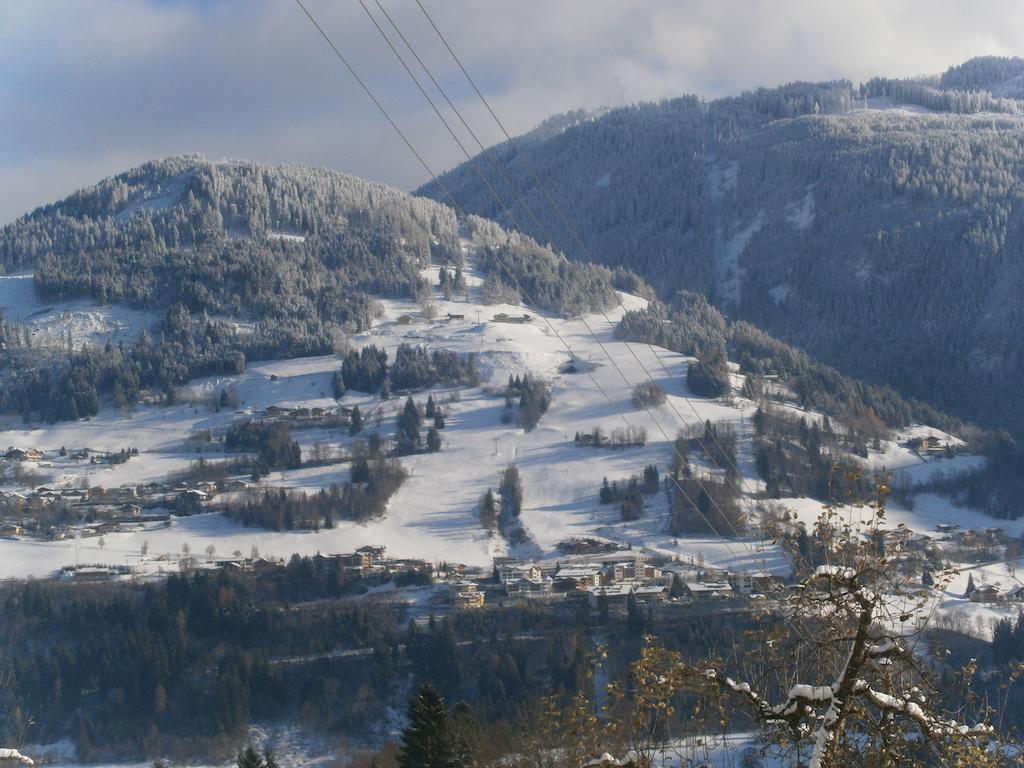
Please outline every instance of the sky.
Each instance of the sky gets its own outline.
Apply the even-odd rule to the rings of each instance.
[[[194,151],[213,159],[230,158],[323,165],[411,190],[429,177],[331,51],[294,0],[3,0],[0,4],[0,224],[145,160]],[[842,0],[422,0],[511,133],[527,131],[549,115],[582,107],[613,106],[692,93],[710,98],[790,81],[932,74],[978,54],[1024,55],[1024,4],[1016,0]],[[302,0],[411,139],[434,172],[449,168],[465,158],[378,34],[358,0]],[[413,0],[380,0],[486,145],[502,137]],[[363,0],[390,32],[374,0]]]

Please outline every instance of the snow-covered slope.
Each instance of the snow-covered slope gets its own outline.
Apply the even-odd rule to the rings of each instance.
[[[491,320],[498,313],[522,314],[524,307],[482,305],[479,294],[481,281],[469,261],[469,295],[449,302],[435,293],[435,320],[427,320],[414,302],[389,300],[373,329],[350,340],[354,346],[378,345],[393,355],[402,342],[477,354],[481,386],[437,388],[431,393],[448,411],[442,451],[402,458],[411,476],[391,501],[384,519],[363,524],[342,521],[332,531],[279,533],[243,528],[215,512],[173,519],[170,525],[97,537],[52,542],[0,539],[0,578],[43,576],[76,562],[132,563],[143,570],[173,569],[185,545],[195,554],[213,546],[220,555],[257,549],[266,556],[350,551],[364,544],[383,544],[395,555],[484,566],[500,553],[532,557],[555,557],[558,542],[575,537],[599,537],[691,561],[737,570],[787,572],[788,564],[776,546],[750,538],[676,538],[666,533],[667,499],[661,494],[648,497],[645,514],[637,522],[623,523],[617,505],[599,505],[598,490],[602,479],[623,480],[652,463],[666,469],[672,452],[670,444],[681,428],[706,421],[731,423],[739,438],[738,462],[748,497],[763,488],[753,465],[751,443],[754,403],[737,397],[728,402],[691,396],[685,385],[689,357],[647,344],[625,344],[612,331],[624,308],[643,307],[645,300],[622,293],[622,307],[612,312],[569,320],[549,319],[531,311],[532,321],[516,325]],[[186,469],[196,457],[186,439],[200,429],[222,433],[233,420],[269,407],[334,407],[331,378],[340,365],[339,356],[329,356],[251,364],[243,375],[197,380],[189,386],[196,404],[139,407],[130,415],[109,408],[93,419],[28,428],[13,425],[0,433],[0,446],[40,447],[49,457],[38,468],[57,487],[77,487],[83,483],[110,488],[162,480]],[[497,488],[500,473],[512,462],[519,467],[526,493],[522,521],[530,538],[510,551],[502,537],[489,536],[479,523],[479,499],[488,488]],[[533,432],[502,423],[503,389],[510,375],[528,373],[551,382],[553,404]],[[967,456],[928,462],[894,442],[870,452],[866,466],[922,476],[939,467],[948,471],[972,468],[980,460]],[[347,463],[271,473],[264,484],[313,491],[348,479]],[[348,392],[341,405],[359,406],[368,429],[390,434],[404,397],[382,401],[375,395]],[[579,447],[573,436],[597,426],[607,432],[617,427],[643,427],[649,436],[646,446],[619,449]],[[117,466],[55,457],[60,448],[106,451],[137,447],[139,455]],[[913,528],[927,530],[958,513],[938,498],[926,511],[901,510],[897,518]],[[631,405],[631,387],[651,376],[665,389],[669,400],[648,413]],[[305,429],[294,432],[306,455],[314,445],[345,446],[353,441],[339,429]],[[229,388],[240,397],[240,412],[211,409],[203,400]],[[805,498],[781,502],[811,519],[821,505]],[[751,520],[757,520],[756,504],[747,498]],[[224,454],[215,452],[203,454],[212,461]],[[737,392],[743,377],[734,375]],[[428,276],[437,284],[435,267]],[[956,439],[922,428],[947,440]]]

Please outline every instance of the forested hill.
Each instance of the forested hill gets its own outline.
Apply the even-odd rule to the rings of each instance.
[[[540,309],[562,316],[614,306],[613,285],[636,290],[638,283],[633,275],[565,260],[525,236],[479,219],[460,223],[448,206],[330,170],[298,166],[276,166],[237,161],[213,162],[191,155],[150,162],[35,211],[0,229],[0,272],[33,272],[37,298],[56,305],[77,298],[147,311],[163,318],[160,324],[107,349],[82,349],[70,335],[60,350],[36,340],[17,307],[0,307],[0,411],[53,420],[94,414],[105,393],[115,393],[119,401],[132,402],[147,387],[167,391],[193,377],[243,369],[246,361],[330,353],[337,337],[367,329],[380,312],[380,298],[416,298],[430,290],[422,272],[431,263],[460,267],[463,257],[463,232],[485,260],[492,287],[505,298],[518,298],[518,286],[525,287]]]
[[[516,149],[506,142],[491,153],[520,191],[530,214],[517,205],[513,215],[527,232],[575,257],[634,269],[669,298],[680,288],[704,293],[733,318],[748,320],[848,373],[888,385],[964,417],[1024,433],[1024,358],[1017,330],[1024,325],[1024,100],[1024,59],[973,59],[939,76],[909,80],[875,79],[859,87],[845,81],[792,84],[707,102],[687,97],[554,122],[565,130],[534,133]],[[441,179],[463,208],[507,223],[473,167],[464,163]],[[533,179],[534,170],[583,241],[580,248]],[[420,193],[440,197],[429,184]]]

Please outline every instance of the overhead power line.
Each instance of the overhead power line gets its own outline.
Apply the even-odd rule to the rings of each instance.
[[[462,218],[466,219],[466,214],[450,192],[386,109],[338,48],[330,37],[301,0],[295,0],[337,57],[361,87],[426,171],[431,178],[445,194]],[[549,329],[572,356],[577,357],[571,346],[562,336],[519,281],[512,269],[503,264],[507,273],[523,296],[536,307]],[[474,160],[439,112],[380,26],[374,21],[376,26],[406,70],[417,84],[421,92],[435,110],[469,160]],[[722,541],[730,555],[735,556],[726,539],[707,518],[696,503],[686,493],[675,478],[671,478],[677,489],[690,504],[693,509],[703,520],[713,534]],[[609,361],[619,372],[625,382],[629,384],[628,379],[590,326],[582,319],[584,325]],[[611,397],[595,378],[592,372],[588,370],[587,374],[596,388],[611,406],[615,405]],[[649,408],[645,408],[653,421],[674,450],[674,445]],[[719,510],[722,518],[732,529],[736,536],[742,538],[729,519]],[[492,186],[487,183],[495,197],[507,211],[507,206]],[[629,428],[634,429],[625,414],[619,411],[619,416]],[[368,8],[360,1],[365,12],[372,18]],[[749,551],[757,557],[747,542],[743,542]],[[509,210],[508,214],[514,222],[514,217]]]

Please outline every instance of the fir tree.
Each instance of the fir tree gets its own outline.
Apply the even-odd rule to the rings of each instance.
[[[409,723],[401,736],[401,748],[397,760],[399,768],[461,768],[462,764],[456,757],[454,740],[447,712],[442,698],[428,682],[421,687],[415,698],[410,703],[408,714]]]
[[[363,421],[361,413],[358,406],[355,406],[351,414],[349,429],[348,431],[350,436],[354,436],[360,433],[363,428]]]
[[[436,452],[440,451],[442,442],[438,431],[436,427],[432,427],[428,430],[426,444],[427,450],[430,452]]]

